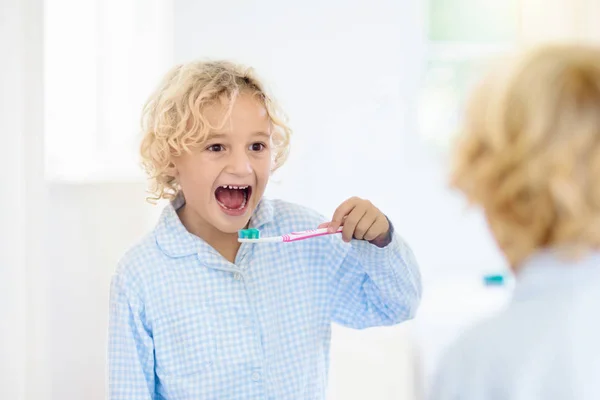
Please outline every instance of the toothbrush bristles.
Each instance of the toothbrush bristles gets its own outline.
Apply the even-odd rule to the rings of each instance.
[[[251,228],[249,229],[240,230],[238,234],[239,238],[244,239],[259,239],[260,237],[260,233],[259,229]]]

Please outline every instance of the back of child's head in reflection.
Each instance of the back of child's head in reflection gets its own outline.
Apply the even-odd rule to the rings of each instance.
[[[510,301],[506,307],[465,332],[447,351],[442,360],[431,392],[433,399],[496,400],[600,399],[600,321],[598,311],[600,297],[600,48],[567,44],[541,47],[527,52],[487,77],[471,98],[463,128],[453,154],[452,185],[464,193],[469,202],[482,210],[495,240],[516,276],[516,284]]]
[[[530,256],[543,249],[565,250],[571,256],[600,247],[600,49],[581,46],[556,45],[531,51],[489,76],[475,92],[469,105],[463,130],[454,153],[453,185],[464,193],[471,203],[482,208],[494,237],[510,265],[516,270]]]

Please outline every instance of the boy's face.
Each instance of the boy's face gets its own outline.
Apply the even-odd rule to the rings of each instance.
[[[234,233],[246,227],[251,216],[264,193],[270,174],[272,162],[271,153],[271,121],[264,106],[256,99],[247,94],[242,94],[235,101],[230,116],[219,131],[211,132],[206,142],[200,147],[175,159],[175,174],[186,200],[186,214],[192,218],[190,222],[195,230],[208,231],[215,229],[224,233]],[[212,126],[221,126],[227,111],[227,107],[218,102],[204,110],[204,114]]]

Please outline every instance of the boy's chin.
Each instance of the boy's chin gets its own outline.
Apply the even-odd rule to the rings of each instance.
[[[238,235],[239,231],[245,229],[245,226],[243,226],[239,228],[228,227],[224,227],[219,229],[222,233],[230,235],[234,235],[232,234]]]
[[[223,233],[228,234],[235,234],[237,235],[240,230],[246,229],[249,222],[249,216],[247,217],[237,217],[238,221],[232,222],[234,221],[226,221],[220,220],[216,226],[217,229]]]

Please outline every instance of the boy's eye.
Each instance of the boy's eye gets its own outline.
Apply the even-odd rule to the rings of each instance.
[[[224,150],[224,146],[220,144],[214,144],[210,146],[206,149],[212,152],[219,152]]]
[[[253,143],[251,146],[251,150],[254,151],[258,152],[263,150],[266,148],[265,144],[261,143]]]

